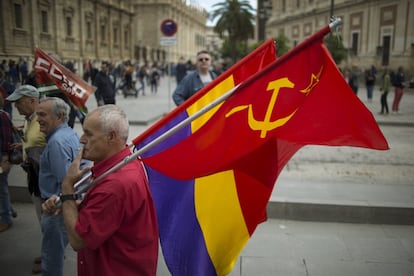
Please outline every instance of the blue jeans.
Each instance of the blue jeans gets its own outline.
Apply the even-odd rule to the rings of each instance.
[[[9,171],[0,174],[0,223],[12,223],[11,210],[10,198],[9,194],[8,181],[8,177]]]
[[[145,78],[143,77],[144,78],[139,78],[139,83],[140,81],[141,87],[137,90],[139,93],[139,90],[142,90],[142,94],[145,95]]]
[[[41,224],[43,237],[42,238],[42,251],[41,255],[42,261],[42,276],[63,276],[63,269],[64,257],[65,249],[68,243],[68,239],[62,215],[56,215],[58,216],[43,214],[41,216]]]

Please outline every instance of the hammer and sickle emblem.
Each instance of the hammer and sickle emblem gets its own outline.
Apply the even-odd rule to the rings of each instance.
[[[276,120],[271,122],[271,117],[279,92],[281,88],[293,88],[294,84],[289,79],[285,77],[268,83],[267,91],[273,91],[271,98],[266,111],[265,117],[263,121],[259,121],[255,119],[253,112],[252,105],[244,105],[235,107],[226,114],[226,118],[232,115],[237,112],[248,108],[248,121],[249,127],[253,130],[261,130],[260,137],[265,138],[268,131],[270,131],[283,125],[293,116],[296,110],[287,116]]]

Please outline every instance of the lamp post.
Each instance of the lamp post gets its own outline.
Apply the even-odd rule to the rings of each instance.
[[[271,12],[272,8],[270,0],[258,0],[257,16],[258,28],[258,41],[262,41],[266,39],[266,26],[265,26],[267,21],[271,15]]]
[[[329,35],[328,40],[328,45],[327,45],[330,52],[332,53],[333,48],[332,50],[333,45],[332,40],[332,31]],[[330,17],[329,15],[330,21],[333,17],[334,9],[334,0],[331,0],[330,7]]]

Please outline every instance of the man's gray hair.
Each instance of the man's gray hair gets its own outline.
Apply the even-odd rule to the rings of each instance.
[[[117,106],[112,104],[107,104],[109,105],[104,105],[99,107],[90,113],[98,112],[98,115],[101,127],[101,132],[108,133],[114,130],[122,140],[126,143],[129,135],[129,123],[127,117],[125,113],[121,108]]]
[[[67,123],[69,119],[70,107],[65,101],[60,98],[56,97],[46,97],[40,99],[40,103],[50,101],[52,101],[51,109],[53,114],[58,117],[62,118],[63,123]]]

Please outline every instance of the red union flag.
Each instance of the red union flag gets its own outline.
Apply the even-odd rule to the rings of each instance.
[[[49,93],[61,92],[65,94],[75,106],[83,112],[87,111],[85,103],[90,95],[93,94],[96,88],[90,85],[50,56],[41,50],[37,48],[35,52],[35,58],[34,67],[36,75],[36,79],[38,83],[40,91],[46,94]]]

